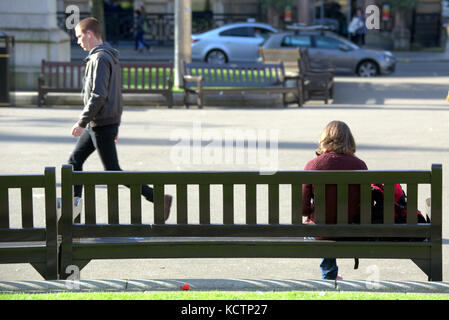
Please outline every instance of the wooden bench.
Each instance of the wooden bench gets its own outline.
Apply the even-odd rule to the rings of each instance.
[[[74,172],[68,164],[62,168],[62,218],[61,279],[69,275],[63,271],[69,266],[74,265],[81,269],[90,261],[95,259],[218,258],[320,258],[324,257],[386,259],[412,259],[428,276],[429,280],[442,281],[442,165],[433,165],[431,170],[413,171],[298,171],[280,172],[270,175],[262,175],[258,172]],[[408,212],[416,212],[418,200],[418,184],[431,185],[431,224],[418,224],[416,214],[411,214],[406,224],[394,224],[394,183],[406,184],[408,195]],[[370,183],[384,183],[386,192],[385,200],[384,224],[371,224],[371,194]],[[324,196],[325,184],[338,184],[338,224],[324,224]],[[302,184],[315,184],[315,211],[316,225],[302,224]],[[361,224],[348,224],[348,184],[361,184]],[[153,223],[143,223],[140,189],[140,184],[154,184],[155,195]],[[83,223],[73,223],[73,186],[77,184],[85,184],[85,204]],[[96,185],[107,185],[107,223],[99,223],[95,207]],[[175,224],[165,222],[163,211],[164,190],[167,185],[176,185],[176,196],[169,221],[176,220]],[[130,203],[124,213],[119,210],[119,185],[130,185],[130,195],[120,198],[120,204],[126,197]],[[303,237],[352,238],[361,238],[366,241],[308,241]],[[196,185],[199,197],[198,203],[187,203],[192,188],[187,186]],[[244,199],[244,204],[237,203],[235,195],[237,185],[243,185],[245,189],[239,199]],[[218,184],[223,200],[216,199],[211,191]],[[279,210],[283,198],[290,199],[287,212]],[[261,210],[257,200],[261,197],[267,200],[267,210]],[[222,212],[222,216],[217,217],[210,212]],[[236,208],[244,208],[243,212],[237,215]],[[187,209],[193,207],[194,214]],[[129,223],[119,222],[128,219]]]
[[[285,69],[285,73],[286,81],[292,80],[299,81],[301,93],[300,97],[302,105],[304,102],[304,78],[301,76],[299,68],[299,60],[301,57],[299,48],[293,49],[268,49],[260,48],[260,53],[262,60],[264,64],[272,64],[283,63]]]
[[[299,48],[289,49],[272,49],[260,48],[260,54],[262,58],[263,63],[268,64],[273,64],[282,62],[284,65],[286,75],[292,75],[296,76],[299,75],[299,66],[298,62],[301,57],[300,50]]]
[[[329,99],[333,98],[334,84],[334,69],[322,69],[312,68],[310,65],[310,60],[308,57],[308,51],[299,48],[291,49],[261,49],[260,51],[264,63],[277,63],[282,62],[286,69],[286,75],[292,78],[297,77],[300,79],[303,100],[315,98],[325,99],[324,100],[327,105]]]
[[[173,107],[173,66],[171,63],[165,64],[137,64],[121,63],[122,89],[122,93],[162,94],[166,98],[168,107]],[[74,92],[80,93],[82,89],[85,66],[84,62],[59,62],[42,60],[41,71],[38,81],[38,108],[46,103],[46,93],[53,92],[59,93]]]
[[[42,175],[0,175],[0,263],[4,264],[13,263],[30,263],[45,279],[50,280],[58,279],[58,253],[57,230],[56,197],[56,191],[55,168],[45,168],[45,173]],[[21,200],[21,227],[11,227],[11,222],[13,214],[10,210],[10,205],[9,190],[14,188],[19,188]],[[33,203],[33,191],[37,188],[44,188],[45,204],[44,210],[45,226],[39,227],[34,226],[34,218],[39,215]]]
[[[274,64],[259,64],[255,63],[241,64],[218,64],[196,63],[189,63],[183,62],[184,103],[187,108],[189,107],[189,94],[196,94],[198,107],[203,108],[205,96],[209,94],[221,94],[226,93],[237,94],[242,92],[255,93],[275,93],[283,95],[283,104],[286,108],[288,104],[286,97],[289,92],[295,95],[298,106],[302,106],[302,94],[300,81],[298,77],[294,87],[287,87],[285,71],[282,63]]]

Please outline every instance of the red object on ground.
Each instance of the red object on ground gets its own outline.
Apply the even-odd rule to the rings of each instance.
[[[180,289],[185,290],[190,290],[190,285],[188,284],[184,284],[186,285],[180,286]]]

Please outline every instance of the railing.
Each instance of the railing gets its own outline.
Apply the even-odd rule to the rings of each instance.
[[[146,19],[150,30],[146,32],[145,39],[152,42],[155,42],[160,45],[172,45],[174,41],[175,20],[174,13],[146,13]],[[116,44],[120,41],[133,41],[133,16],[132,12],[105,12],[105,19],[106,37],[109,42]],[[248,21],[248,19],[253,19],[256,21],[263,21],[263,17],[260,13],[250,14],[223,14],[203,15],[194,13],[192,21],[192,33],[200,33],[225,24]],[[69,15],[64,12],[58,12],[57,15],[58,26],[70,35],[73,44],[76,44],[75,32],[74,29],[67,29],[65,21]],[[91,15],[87,12],[80,12],[80,20],[81,20]]]

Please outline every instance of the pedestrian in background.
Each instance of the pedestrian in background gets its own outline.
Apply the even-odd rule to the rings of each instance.
[[[351,41],[359,45],[365,45],[365,35],[367,31],[365,20],[366,20],[361,8],[357,8],[356,13],[351,21],[351,22],[348,28],[348,32],[349,32],[351,37]]]
[[[68,161],[75,171],[82,171],[84,163],[93,152],[97,150],[105,170],[110,171],[122,171],[119,165],[116,145],[122,112],[121,74],[119,60],[119,52],[107,43],[103,43],[101,25],[95,18],[86,18],[79,22],[75,29],[75,33],[79,45],[86,51],[90,52],[85,60],[86,64],[85,70],[83,94],[84,108],[79,119],[72,127],[71,134],[79,139]],[[165,195],[164,200],[164,215],[166,221],[169,216],[173,196]],[[153,189],[147,185],[142,185],[141,193],[147,200],[153,202]],[[82,185],[75,185],[74,190],[74,196],[80,198],[82,194]]]
[[[144,39],[145,31],[147,23],[146,24],[145,18],[141,11],[141,10],[138,9],[134,11],[134,26],[133,24],[134,39],[135,45],[134,43],[135,52],[143,52],[144,46],[148,51],[150,54],[152,50],[152,49],[149,43]]]

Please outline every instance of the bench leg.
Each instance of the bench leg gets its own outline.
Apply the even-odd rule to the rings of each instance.
[[[204,97],[202,93],[199,93],[197,97],[197,103],[199,108],[202,109],[203,107]]]
[[[173,95],[170,91],[166,96],[168,107],[168,108],[172,108],[173,106]]]
[[[282,93],[283,99],[283,105],[286,109],[288,107],[288,103],[286,97],[287,97],[287,93]]]
[[[189,97],[189,93],[186,89],[184,92],[184,104],[186,108],[189,108],[189,101],[188,103]]]
[[[38,93],[38,97],[37,100],[38,98],[37,104],[40,109],[45,103],[45,95],[40,89]]]
[[[297,82],[297,99],[298,107],[301,107],[303,103],[303,89],[301,84],[299,80]]]

